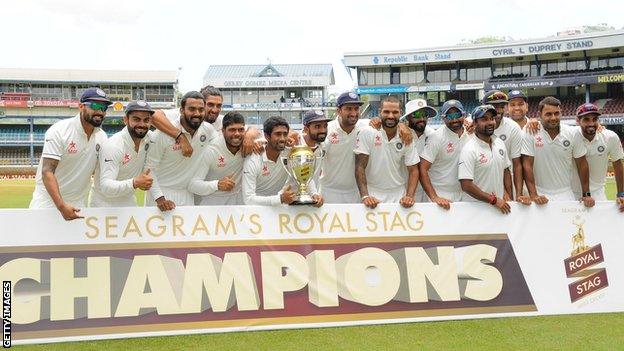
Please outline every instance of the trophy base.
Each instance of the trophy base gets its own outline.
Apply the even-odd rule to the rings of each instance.
[[[302,195],[304,196],[300,196],[293,201],[290,205],[313,205],[317,203],[311,196],[307,195]]]

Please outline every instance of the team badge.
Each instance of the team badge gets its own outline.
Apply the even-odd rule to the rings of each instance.
[[[330,135],[330,143],[333,144],[337,144],[339,143],[338,134],[336,132],[332,132]]]
[[[375,146],[380,146],[381,144],[381,138],[378,134],[376,137],[375,135],[375,139],[374,142]]]
[[[565,147],[569,147],[570,145],[570,141],[568,140],[564,140],[563,142],[563,146]]]
[[[98,88],[96,90],[96,94],[102,97],[106,97],[106,95],[104,91],[102,89]]]
[[[502,136],[501,134],[499,138],[503,141],[504,141],[508,138],[507,137],[504,133]]]
[[[603,145],[599,145],[597,149],[599,153],[600,153],[604,152],[605,148]]]
[[[536,141],[535,146],[538,147],[542,147],[544,146],[543,141],[541,137],[542,136],[538,136],[537,138],[536,136]]]
[[[122,161],[122,164],[125,165],[130,162],[131,158],[129,154],[125,154]]]
[[[100,148],[100,144],[98,143],[95,148],[96,152],[99,152]]]
[[[206,135],[201,135],[200,137],[200,141],[203,142],[207,141],[206,140]]]
[[[396,143],[396,148],[397,150],[401,150],[403,148],[403,144],[401,142],[397,142],[399,143]]]
[[[137,103],[136,104],[142,107],[148,106],[147,105],[147,103],[145,101],[139,100],[135,102]]]
[[[270,175],[270,172],[267,165],[263,165],[262,170],[262,174],[263,176],[267,176]]]
[[[351,92],[349,93],[349,97],[353,99],[357,99],[357,95],[355,93]]]
[[[499,149],[499,154],[502,156],[504,156],[504,151],[501,149]]]

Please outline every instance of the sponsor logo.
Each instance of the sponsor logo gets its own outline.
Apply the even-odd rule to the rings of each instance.
[[[67,148],[68,153],[73,154],[77,153],[78,151],[76,143],[73,141],[71,141],[68,146],[68,150]]]
[[[125,154],[122,160],[122,164],[125,165],[130,162],[131,158],[129,154]]]
[[[333,144],[338,144],[339,142],[338,134],[336,132],[332,132],[330,135],[330,143]]]
[[[221,154],[217,159],[217,167],[224,167],[226,166],[225,159]]]
[[[503,149],[499,149],[499,154],[502,156],[504,156],[505,153]]]
[[[100,148],[100,144],[98,143],[95,148],[96,152],[99,152]]]
[[[375,135],[374,144],[376,146],[380,146],[382,144],[381,139],[381,138],[378,134],[376,137]]]
[[[267,165],[263,165],[261,173],[264,176],[269,176],[270,174],[270,172]]]
[[[480,164],[484,164],[488,162],[488,158],[487,157],[484,153],[480,153],[479,156],[479,162]]]
[[[544,146],[543,140],[541,136],[537,136],[535,139],[536,141],[535,146],[539,148],[540,148]]]
[[[446,147],[446,152],[448,153],[450,153],[454,152],[455,148],[454,144],[451,142],[449,142]]]
[[[113,160],[111,159],[106,159],[105,157],[104,161],[106,162],[110,162]]]

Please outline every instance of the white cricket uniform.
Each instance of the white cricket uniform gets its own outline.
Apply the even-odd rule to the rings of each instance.
[[[155,206],[155,200],[162,196],[172,201],[178,206],[185,206],[194,205],[194,198],[192,193],[188,190],[188,186],[194,174],[195,168],[202,160],[204,149],[210,142],[216,138],[217,133],[210,123],[202,123],[192,137],[182,126],[179,120],[171,122],[176,127],[183,131],[190,143],[194,151],[191,157],[184,157],[179,143],[161,131],[155,131],[148,155],[146,168],[150,169],[154,181],[147,197],[146,203],[151,206]]]
[[[423,153],[425,143],[430,135],[435,132],[435,129],[427,125],[422,135],[419,138],[416,133],[412,129],[412,134],[414,138],[414,142],[416,143],[416,150],[419,156]],[[428,202],[428,200],[420,182],[419,181],[415,197],[415,201],[421,203]]]
[[[102,145],[98,165],[95,172],[93,189],[91,197],[91,207],[133,207],[137,206],[135,194],[135,189],[133,185],[133,178],[143,172],[146,164],[146,160],[150,145],[150,141],[153,133],[149,131],[139,144],[138,151],[135,151],[135,144],[127,128],[125,126],[121,131],[115,134]]]
[[[288,149],[283,151],[275,163],[267,158],[265,150],[260,155],[254,154],[250,155],[244,160],[242,181],[243,201],[245,205],[268,205],[273,206],[281,204],[280,194],[285,185],[289,180],[289,176],[281,162],[280,157],[286,157],[288,153]],[[297,191],[294,187],[292,191]]]
[[[203,153],[202,161],[197,164],[193,178],[189,184],[188,190],[193,193],[201,196],[200,205],[242,205],[242,180],[243,158],[240,149],[236,154],[232,154],[228,148],[223,135],[221,134],[209,145]],[[224,177],[232,174],[235,185],[231,191],[224,191],[218,190],[218,181]]]
[[[499,198],[503,198],[504,194],[504,170],[511,167],[511,163],[504,142],[495,136],[492,136],[492,146],[475,136],[466,143],[461,152],[458,167],[458,180],[467,179],[472,180],[477,187],[484,192],[490,194],[494,194]],[[462,199],[464,201],[480,201],[465,193]]]
[[[87,205],[87,200],[90,187],[91,178],[96,166],[101,145],[106,141],[107,137],[104,131],[96,127],[88,139],[81,122],[81,118],[79,114],[77,116],[59,121],[53,124],[45,133],[45,140],[42,153],[42,159],[37,168],[35,188],[29,208],[54,208],[55,205],[46,189],[42,179],[42,170],[43,158],[58,160],[58,165],[54,173],[59,187],[60,194],[64,202],[80,208]]]
[[[607,200],[604,188],[609,159],[613,161],[624,159],[624,152],[619,138],[617,134],[611,130],[605,129],[601,132],[597,132],[592,141],[587,140],[582,134],[580,127],[576,127],[576,133],[581,134],[581,139],[584,143],[587,149],[586,157],[589,167],[589,178],[590,191],[594,199],[600,201],[605,201]],[[572,179],[572,188],[574,193],[575,199],[580,199],[582,195],[580,180],[575,162],[573,162]]]
[[[420,161],[414,141],[406,147],[399,137],[398,128],[394,137],[389,140],[387,134],[383,129],[377,130],[370,127],[361,131],[356,142],[354,153],[359,154],[369,155],[369,159],[366,168],[366,178],[369,195],[374,197],[385,203],[399,202],[402,197],[406,194],[406,187],[408,179],[407,167],[417,165]]]
[[[433,133],[426,139],[423,151],[420,157],[432,163],[428,173],[432,185],[438,196],[442,197],[454,202],[461,201],[462,197],[462,192],[460,184],[457,177],[459,157],[462,149],[471,136],[464,130],[460,137],[446,126],[442,126]],[[426,195],[426,201],[431,201]]]
[[[558,201],[569,201],[574,200],[574,196],[571,185],[571,175],[574,159],[587,155],[587,150],[579,135],[575,132],[575,128],[561,123],[560,128],[560,132],[553,140],[543,127],[534,135],[524,132],[523,139],[522,155],[534,156],[533,170],[536,188],[539,195],[545,195],[549,200]]]
[[[162,110],[169,121],[172,123],[175,121],[179,121],[181,116],[180,111],[179,109],[168,109],[166,110]],[[212,125],[213,128],[217,131],[221,131],[222,129],[223,115],[219,115],[216,120],[212,123],[204,122],[206,124]]]
[[[340,126],[339,121],[340,116],[328,123],[328,135],[323,145],[325,152],[322,162],[322,169],[320,182],[321,186],[321,191],[325,203],[360,203],[359,191],[355,179],[355,156],[353,152],[356,144],[356,140],[359,132],[368,126],[369,120],[358,120],[353,130],[349,133],[345,132]]]
[[[500,140],[504,143],[506,150],[508,158],[510,162],[515,158],[521,157],[522,143],[523,133],[518,124],[514,121],[507,117],[503,117],[499,126],[499,127],[494,130],[494,135]]]

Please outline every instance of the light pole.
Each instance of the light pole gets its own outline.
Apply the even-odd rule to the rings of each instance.
[[[32,110],[34,106],[34,101],[28,99],[27,104],[28,109],[29,107],[29,111],[30,135],[30,166],[33,167],[34,165],[34,117],[32,113]]]

